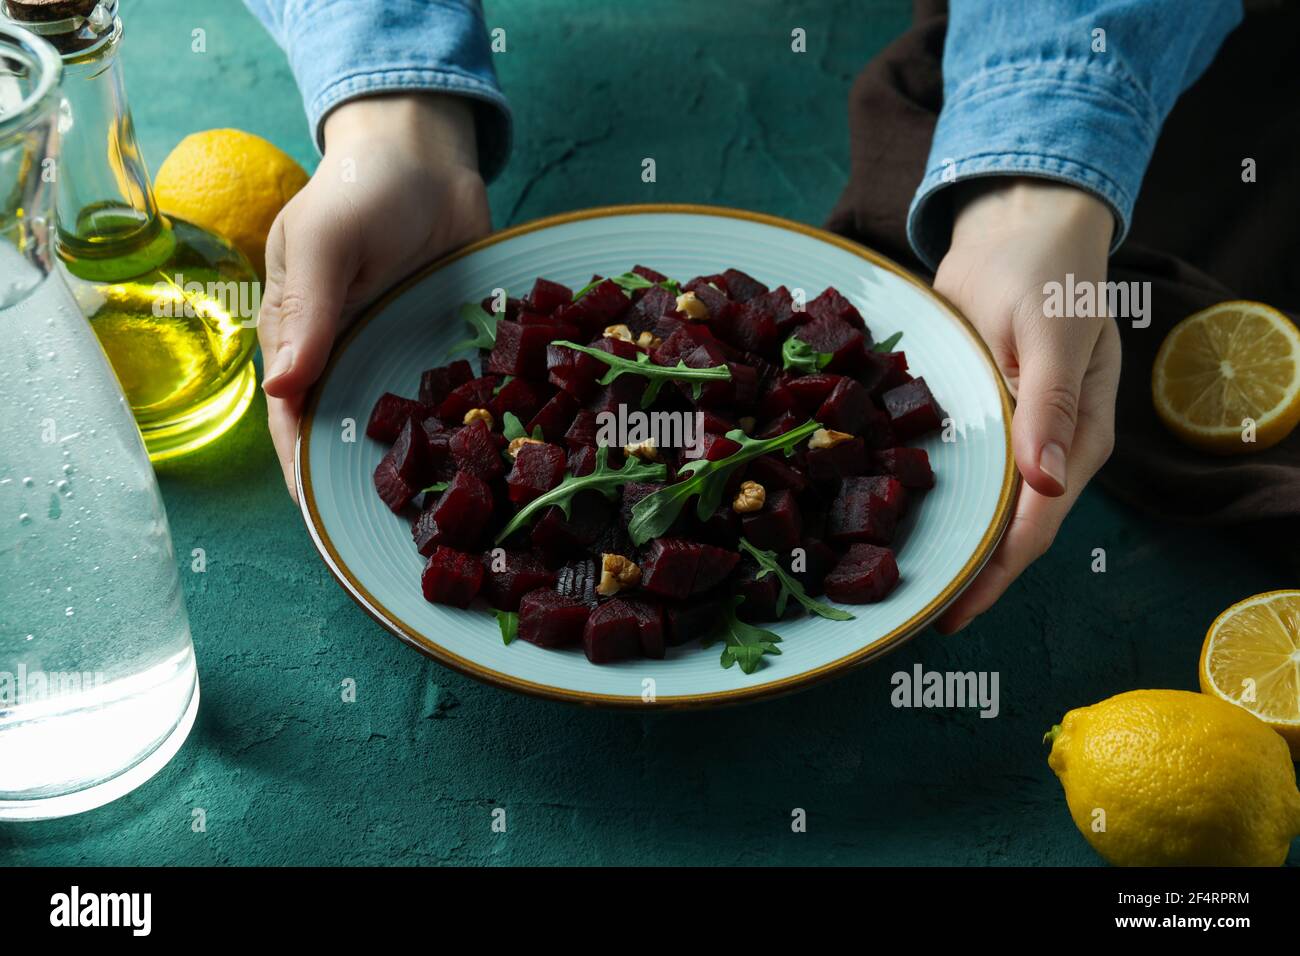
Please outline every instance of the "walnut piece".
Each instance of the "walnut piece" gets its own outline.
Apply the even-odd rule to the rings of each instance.
[[[762,509],[766,499],[765,487],[757,482],[747,480],[742,483],[738,493],[732,503],[732,510],[737,513],[744,514],[756,512]]]
[[[604,338],[611,338],[629,342],[633,342],[633,337],[631,331],[627,325],[621,323],[608,326],[604,330],[602,334]]]
[[[648,331],[642,331],[636,340],[636,344],[642,348],[649,349],[656,348],[662,344],[662,339],[654,335]]]
[[[595,591],[602,596],[611,596],[619,592],[636,586],[641,581],[641,570],[637,565],[627,558],[619,554],[603,553],[601,578]]]
[[[623,451],[628,457],[635,457],[647,462],[657,462],[661,460],[656,446],[652,438],[639,443],[624,446]]]
[[[510,441],[506,450],[507,454],[511,459],[516,458],[520,450],[524,445],[533,444],[546,444],[542,440],[525,436],[521,436]]]
[[[854,436],[850,434],[833,430],[817,429],[813,434],[809,442],[809,449],[822,449],[831,448],[846,441],[852,440]]]
[[[685,313],[690,320],[703,321],[709,319],[710,313],[706,304],[695,295],[694,291],[687,291],[678,296],[676,300],[676,310]]]
[[[488,409],[482,408],[473,408],[466,412],[463,418],[463,424],[468,426],[476,421],[482,421],[490,431],[494,427],[495,423],[494,417]]]

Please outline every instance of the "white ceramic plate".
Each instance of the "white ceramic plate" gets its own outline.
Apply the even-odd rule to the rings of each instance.
[[[303,514],[320,553],[340,583],[373,617],[405,642],[451,667],[499,686],[548,697],[587,703],[653,707],[717,704],[789,691],[879,655],[922,630],[967,586],[992,552],[1010,515],[1015,475],[1010,446],[1010,398],[987,350],[968,322],[918,278],[861,246],[811,227],[759,214],[703,206],[630,206],[600,208],[553,217],[500,232],[434,264],[396,288],[367,312],[339,345],[306,409],[297,449],[297,480]],[[896,544],[901,580],[897,589],[881,603],[851,608],[857,619],[841,623],[812,616],[768,626],[782,635],[781,651],[751,675],[719,666],[719,649],[689,645],[669,650],[667,658],[596,666],[579,650],[546,650],[519,640],[504,646],[493,614],[482,608],[462,610],[425,602],[419,584],[424,562],[412,543],[408,521],[388,511],[373,489],[372,473],[385,449],[363,435],[371,408],[384,391],[415,396],[421,371],[450,360],[449,346],[465,337],[456,309],[500,287],[523,293],[539,275],[579,288],[595,273],[619,274],[638,262],[680,279],[738,268],[766,283],[804,289],[809,299],[833,284],[860,309],[877,340],[901,330],[912,373],[924,377],[953,422],[955,442],[933,434],[918,444],[929,452],[937,483],[911,511]],[[348,422],[355,423],[355,441],[345,441]]]

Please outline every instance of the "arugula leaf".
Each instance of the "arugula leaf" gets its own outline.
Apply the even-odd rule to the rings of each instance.
[[[743,673],[748,675],[758,669],[764,655],[781,655],[781,650],[775,646],[781,642],[781,638],[772,632],[741,621],[735,614],[735,609],[745,598],[737,597],[727,609],[714,632],[702,642],[702,647],[708,647],[720,639],[724,644],[720,659],[721,666],[726,670],[738,663]]]
[[[503,388],[511,382],[515,377],[510,375],[505,375],[498,386],[493,389],[493,397],[499,395]]]
[[[681,288],[679,283],[671,279],[658,283],[653,282],[638,274],[632,272],[628,272],[621,275],[607,278],[617,285],[630,297],[634,291],[650,288],[655,285],[659,285],[676,295],[680,294]],[[607,280],[605,276],[596,279],[576,292],[574,296],[574,302],[581,298],[598,285]]]
[[[514,612],[498,610],[495,614],[504,644],[509,646],[516,637],[518,630],[518,613]]]
[[[451,347],[451,353],[474,349],[491,349],[495,347],[496,330],[500,315],[485,311],[479,303],[466,303],[460,308],[459,315],[474,334],[472,338],[457,343]]]
[[[817,372],[826,367],[834,357],[834,353],[824,353],[816,351],[806,342],[793,335],[783,343],[782,351],[783,367],[787,370],[809,373]]]
[[[804,586],[783,567],[777,558],[775,552],[759,549],[742,536],[739,540],[739,548],[753,557],[760,567],[755,579],[761,579],[769,573],[774,573],[782,586],[775,607],[778,618],[784,614],[788,598],[792,597],[802,605],[809,613],[832,620],[843,621],[856,619],[854,615],[841,609],[818,601],[807,595]]]
[[[421,493],[440,493],[447,490],[450,482],[438,482],[425,488],[421,489]]]
[[[642,397],[642,406],[647,406],[654,402],[665,381],[689,382],[692,386],[692,395],[698,401],[705,381],[731,380],[730,368],[725,365],[702,368],[690,368],[680,359],[676,366],[661,366],[653,363],[645,352],[638,352],[635,360],[624,358],[602,350],[563,340],[557,340],[551,344],[569,348],[596,358],[610,367],[598,382],[605,386],[624,374],[633,374],[647,378],[649,383]]]
[[[701,520],[706,520],[717,510],[725,493],[727,483],[736,468],[755,458],[774,451],[782,451],[788,456],[793,454],[794,446],[821,427],[821,423],[811,420],[777,437],[766,439],[753,439],[737,428],[724,436],[742,446],[736,452],[719,460],[694,459],[677,470],[679,476],[688,476],[645,497],[633,507],[629,531],[633,543],[638,546],[667,532],[692,496],[698,496],[697,513]]]
[[[502,435],[509,441],[524,437],[531,437],[538,440],[544,440],[544,434],[540,425],[535,426],[530,436],[518,418],[512,412],[506,411],[503,416]]]
[[[565,516],[569,518],[572,498],[579,492],[590,490],[597,491],[612,499],[623,484],[630,482],[651,482],[666,479],[666,467],[660,463],[647,463],[634,456],[628,456],[619,470],[608,466],[608,446],[597,449],[595,469],[591,474],[579,477],[567,473],[559,485],[523,506],[497,536],[494,543],[499,544],[541,511],[552,505],[558,506]]]
[[[873,345],[873,351],[884,353],[891,352],[901,339],[903,334],[901,329],[882,341]]]

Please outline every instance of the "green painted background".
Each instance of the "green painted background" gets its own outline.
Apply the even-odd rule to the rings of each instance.
[[[0,828],[0,855],[7,864],[1095,864],[1098,860],[1072,826],[1039,737],[1065,710],[1137,686],[1192,688],[1204,629],[1222,608],[1253,592],[1293,585],[1281,561],[1244,540],[1152,523],[1090,490],[1049,553],[992,612],[954,639],[927,633],[887,659],[789,699],[713,712],[645,716],[587,711],[510,695],[458,676],[400,646],[352,604],[319,562],[278,475],[259,403],[221,444],[163,472],[162,480],[178,554],[207,550],[207,573],[182,571],[201,669],[203,705],[194,733],[173,763],[143,788],[107,807],[67,820]],[[489,24],[507,29],[509,51],[496,64],[518,118],[514,159],[490,193],[498,226],[597,203],[690,201],[742,206],[819,223],[837,196],[847,169],[845,94],[859,67],[908,23],[906,0],[739,0],[708,4],[692,0],[487,0]],[[235,0],[125,0],[127,82],[142,143],[153,168],[185,133],[232,125],[269,137],[311,168],[316,158],[282,53]],[[895,710],[889,705],[890,675],[919,661],[928,668],[998,670],[1003,713],[990,721],[972,712]],[[641,184],[639,162],[647,154],[657,159],[658,184]],[[807,29],[808,54],[789,54],[789,31]],[[190,53],[191,29],[207,30],[207,54]],[[1106,548],[1108,573],[1090,573],[1091,551]],[[507,808],[507,833],[490,832],[491,810]],[[808,833],[791,833],[791,809],[807,810]],[[358,682],[357,703],[339,699],[344,678]],[[207,832],[191,832],[192,809],[206,810]]]

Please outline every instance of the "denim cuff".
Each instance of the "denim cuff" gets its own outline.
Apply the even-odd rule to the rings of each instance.
[[[1160,112],[1139,84],[1114,64],[1090,60],[1051,60],[1006,64],[977,73],[948,94],[935,131],[925,175],[913,199],[908,218],[908,238],[916,254],[934,271],[950,243],[953,220],[949,187],[966,179],[994,176],[1038,177],[1074,185],[1102,199],[1116,216],[1112,252],[1128,232],[1135,199],[1155,145],[1161,121]]]

